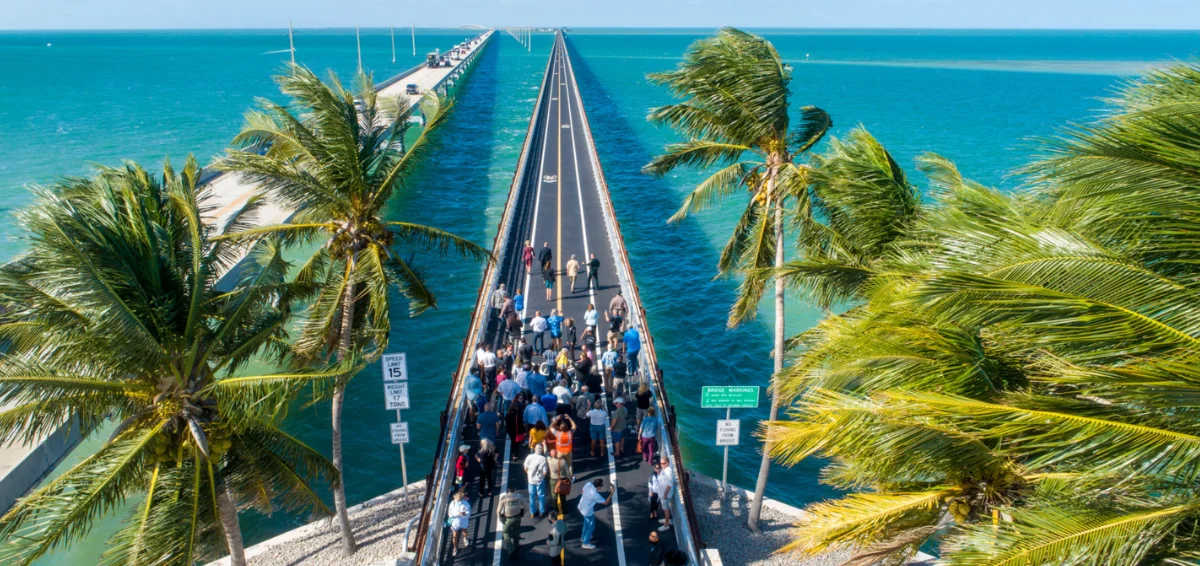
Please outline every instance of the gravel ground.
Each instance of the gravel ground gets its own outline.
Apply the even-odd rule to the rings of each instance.
[[[766,566],[830,566],[839,564],[847,557],[847,553],[837,553],[804,559],[794,556],[774,553],[790,540],[789,530],[798,517],[780,512],[767,506],[762,507],[758,533],[752,533],[745,526],[750,501],[746,499],[740,490],[733,492],[727,501],[721,503],[717,489],[704,481],[692,481],[691,486],[692,499],[700,524],[701,535],[708,547],[717,549],[724,565]]]
[[[420,512],[421,495],[424,491],[423,485],[412,493],[406,502],[403,497],[393,497],[382,501],[378,499],[370,501],[360,509],[351,509],[350,518],[359,546],[358,551],[349,561],[342,556],[341,540],[335,525],[324,519],[304,527],[314,532],[269,547],[261,553],[248,558],[249,566],[365,566],[400,557],[404,553],[403,540],[405,523]],[[227,559],[217,564],[228,564]],[[417,532],[415,523],[411,532]]]

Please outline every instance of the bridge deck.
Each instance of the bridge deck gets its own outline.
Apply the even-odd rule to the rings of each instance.
[[[590,302],[600,313],[596,362],[607,344],[604,314],[612,298],[622,286],[617,267],[622,260],[613,254],[623,244],[610,240],[609,228],[615,221],[606,222],[606,187],[599,186],[601,175],[596,171],[576,83],[562,39],[556,40],[542,97],[549,98],[530,133],[543,141],[530,149],[537,154],[526,175],[537,181],[524,185],[532,194],[518,205],[507,247],[520,250],[528,239],[538,252],[548,242],[554,253],[553,267],[559,274],[552,301],[546,301],[544,284],[537,259],[529,273],[518,260],[501,265],[498,282],[521,287],[525,297],[526,340],[533,341],[527,325],[537,310],[547,317],[553,308],[574,319],[582,336],[584,313]],[[599,457],[590,456],[589,423],[577,419],[573,453],[575,484],[564,505],[567,528],[566,564],[608,565],[645,564],[649,548],[648,534],[660,525],[649,517],[648,482],[651,468],[636,451],[634,430],[625,431],[623,457],[614,457],[610,442]],[[498,449],[505,459],[497,472],[497,490],[489,497],[479,497],[478,468],[468,475],[476,480],[468,491],[472,508],[469,529],[469,545],[453,556],[448,535],[441,538],[438,564],[470,565],[550,562],[546,542],[552,522],[545,517],[533,520],[527,512],[522,522],[520,556],[513,562],[501,548],[500,525],[496,504],[509,484],[515,487],[528,505],[527,483],[522,464],[529,447],[513,444],[506,432]],[[596,507],[595,551],[581,548],[582,517],[577,508],[583,486],[595,478],[604,478],[603,496],[614,481],[618,487],[610,505]],[[598,289],[588,289],[585,270],[581,270],[573,291],[564,269],[572,253],[583,264],[593,253],[601,261]],[[473,424],[466,426],[462,438],[475,451],[478,444]],[[659,533],[668,550],[676,547],[676,532]],[[636,411],[632,395],[625,395],[632,428]],[[496,324],[489,324],[487,340],[497,343]],[[607,410],[612,411],[614,394],[606,391]],[[548,479],[547,499],[554,499]]]

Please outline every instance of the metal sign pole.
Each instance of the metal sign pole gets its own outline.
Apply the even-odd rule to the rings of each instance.
[[[399,448],[402,471],[402,480],[404,487],[404,491],[403,496],[406,501],[408,500],[408,486],[404,445],[404,442],[399,443]],[[396,409],[397,422],[403,422],[401,418],[401,409]]]
[[[724,446],[724,456],[722,478],[722,492],[721,494],[722,500],[726,500],[728,493],[728,484],[727,479],[729,451],[729,446]],[[731,408],[726,408],[726,420],[731,420]]]

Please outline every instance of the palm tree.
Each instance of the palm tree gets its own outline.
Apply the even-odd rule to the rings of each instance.
[[[144,497],[111,541],[101,561],[107,564],[191,564],[229,552],[234,564],[245,564],[237,513],[240,506],[252,505],[269,512],[273,505],[329,513],[309,483],[321,477],[336,483],[338,475],[326,458],[278,428],[278,420],[300,387],[332,387],[356,368],[343,366],[317,373],[235,376],[236,370],[258,354],[280,354],[292,300],[305,291],[286,280],[287,266],[272,241],[256,245],[236,290],[220,291],[213,286],[228,257],[226,246],[213,241],[201,217],[209,208],[207,190],[198,185],[201,169],[191,157],[179,174],[167,163],[159,177],[131,163],[122,168],[103,168],[94,177],[65,179],[50,188],[37,190],[36,203],[19,214],[29,249],[0,270],[0,298],[5,306],[0,327],[6,350],[0,360],[0,402],[10,407],[0,413],[0,441],[29,441],[69,421],[87,432],[109,418],[119,423],[107,442],[94,454],[20,500],[0,520],[0,563],[24,564],[82,537],[97,519],[133,497]]]
[[[294,102],[289,108],[262,99],[260,111],[248,112],[243,130],[234,140],[234,146],[266,148],[264,152],[230,151],[219,164],[259,184],[262,192],[295,213],[287,223],[244,230],[229,237],[234,240],[253,241],[266,236],[281,238],[288,244],[322,242],[305,263],[298,278],[321,289],[301,322],[294,352],[302,359],[323,362],[335,354],[339,360],[374,360],[386,350],[390,331],[390,288],[395,287],[408,299],[411,316],[436,306],[436,299],[406,251],[422,250],[480,260],[492,257],[484,248],[448,232],[412,222],[384,220],[386,204],[396,190],[404,187],[451,108],[450,102],[428,92],[419,103],[425,126],[411,144],[405,143],[414,109],[397,109],[397,100],[379,97],[368,77],[359,74],[357,91],[346,90],[334,74],[327,85],[306,68],[293,66],[290,73],[277,77],[282,92]],[[332,463],[342,474],[341,419],[345,389],[337,387],[332,394]],[[343,485],[339,483],[333,494],[346,556],[357,550],[350,528]]]
[[[948,160],[928,155],[920,163],[930,180],[929,196],[886,248],[877,250],[847,312],[831,316],[795,340],[798,361],[776,377],[776,387],[791,405],[791,420],[771,423],[764,432],[770,454],[787,465],[813,454],[831,459],[822,479],[853,494],[811,506],[787,550],[813,554],[832,548],[857,548],[850,565],[902,560],[937,533],[944,564],[1194,564],[1200,557],[1200,459],[1200,427],[1196,426],[1200,380],[1200,298],[1197,294],[1196,250],[1200,249],[1200,181],[1195,164],[1200,162],[1200,65],[1179,65],[1127,85],[1108,114],[1046,143],[1046,156],[1029,167],[1031,187],[1007,194],[964,179]],[[852,209],[862,218],[873,214],[868,207]]]
[[[785,256],[784,239],[785,210],[796,200],[796,206],[806,207],[806,167],[795,160],[818,143],[832,124],[829,116],[818,107],[803,107],[799,125],[792,124],[790,113],[791,68],[784,63],[771,43],[760,37],[731,28],[723,28],[716,36],[693,43],[676,70],[649,75],[651,82],[666,86],[683,101],[652,109],[647,117],[651,123],[670,126],[689,140],[667,146],[666,151],[643,168],[646,173],[660,177],[680,167],[720,168],[694,189],[671,219],[674,223],[745,190],[750,200],[720,257],[717,270],[723,275],[783,266]],[[739,296],[729,315],[730,328],[754,318],[765,288],[764,278],[747,277],[741,286]],[[785,285],[779,279],[775,288],[774,372],[783,370]],[[756,530],[771,460],[764,453],[747,526]],[[769,420],[777,419],[778,405],[773,394]]]

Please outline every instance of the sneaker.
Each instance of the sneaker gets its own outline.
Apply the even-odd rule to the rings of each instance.
[[[658,523],[663,524],[667,523],[665,518],[662,519],[658,519]]]
[[[668,525],[665,525],[665,524],[656,529],[660,532],[665,532],[670,530],[672,528]]]
[[[583,544],[582,543],[581,548],[588,550],[593,550],[597,548],[594,544],[587,543],[589,544]]]

